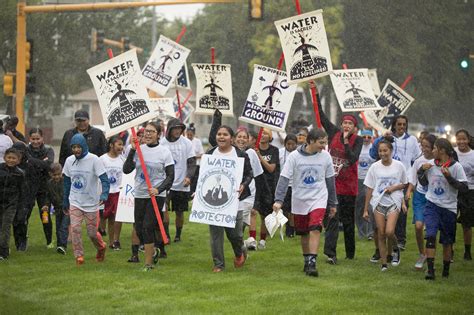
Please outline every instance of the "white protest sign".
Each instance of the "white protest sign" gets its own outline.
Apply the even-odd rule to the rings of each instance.
[[[377,100],[382,109],[378,111],[367,111],[365,114],[367,121],[375,128],[381,130],[386,130],[390,129],[392,122],[395,117],[404,113],[415,99],[407,93],[392,81],[388,79]]]
[[[376,97],[378,97],[379,96],[381,92],[377,74],[377,69],[368,69],[368,76],[373,90]]]
[[[277,21],[275,23],[280,39],[285,58],[286,69],[288,74],[288,80],[290,84],[308,81],[317,78],[325,76],[332,72],[332,63],[323,19],[322,10],[318,10]]]
[[[141,82],[141,72],[137,57],[136,50],[133,49],[89,69],[87,71],[92,81],[98,100],[104,120],[106,138],[154,118],[155,114],[155,109],[151,106],[146,88]]]
[[[368,75],[368,69],[345,69],[343,70],[334,70],[330,75],[334,90],[341,109],[343,112],[347,112],[371,110],[375,110],[380,109],[373,91]]]
[[[291,107],[296,90],[297,85],[289,85],[287,79],[286,73],[282,71],[275,69],[259,65],[254,65],[254,72],[251,86],[241,117],[238,119],[261,127],[267,127],[279,131],[284,132],[288,119]]]
[[[195,110],[194,108],[189,101],[189,100],[184,103],[186,99],[180,92],[179,95],[180,102],[178,104],[178,99],[177,97],[173,98],[173,108],[175,112],[175,118],[179,118],[183,123],[187,123],[190,120],[191,116]],[[180,112],[179,108],[181,107],[181,112]]]
[[[200,170],[195,195],[193,201],[191,213],[189,217],[189,221],[199,223],[218,226],[229,227],[235,227],[239,202],[238,197],[238,192],[242,179],[244,164],[244,159],[236,157],[216,155],[204,154],[201,159]]]
[[[143,81],[147,88],[148,88],[163,96],[165,95],[169,88],[174,82],[179,72],[184,65],[189,54],[190,50],[183,46],[169,39],[164,36],[160,35],[159,41],[155,47],[151,56],[142,71]]]
[[[191,88],[190,83],[188,68],[186,63],[184,63],[184,64],[180,70],[177,75],[177,77],[172,83],[171,87],[176,87],[176,85],[183,88],[190,89]]]
[[[121,222],[134,223],[134,183],[135,171],[131,172],[133,173],[127,174],[123,174],[122,181],[122,186],[120,192],[115,221]]]
[[[175,118],[175,114],[173,102],[173,98],[151,98],[150,100],[151,104],[153,104],[156,109],[156,117],[164,121],[166,121],[170,119],[171,118]]]
[[[277,215],[273,212],[265,217],[265,225],[267,229],[267,230],[270,234],[270,235],[272,239],[276,231],[280,228],[280,236],[283,241],[283,229],[284,225],[288,222],[288,219],[284,216],[283,211],[279,211]]]
[[[213,115],[215,109],[219,109],[223,115],[230,117],[234,116],[233,109],[232,80],[231,82],[231,65],[227,64],[192,64],[196,79],[196,114]]]

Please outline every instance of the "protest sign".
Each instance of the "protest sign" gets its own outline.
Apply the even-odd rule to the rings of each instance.
[[[328,43],[323,19],[322,10],[318,10],[277,21],[275,23],[280,39],[285,58],[285,62],[288,76],[288,80],[290,84],[308,81],[317,78],[325,76],[332,72],[332,65]]]
[[[182,88],[189,89],[191,88],[190,84],[188,68],[186,63],[184,63],[177,75],[177,78],[173,81],[171,86],[172,88],[177,86]]]
[[[275,130],[284,132],[293,100],[296,91],[297,85],[289,85],[287,79],[286,73],[282,71],[275,69],[259,65],[254,65],[254,72],[251,87],[241,116],[239,120],[253,124],[262,127],[267,127]]]
[[[119,195],[119,199],[118,203],[116,216],[115,221],[119,222],[134,223],[134,184],[135,170],[131,173],[127,174],[123,174],[122,179],[122,186]]]
[[[141,82],[141,72],[137,57],[136,50],[133,49],[93,67],[87,70],[93,84],[101,110],[104,122],[106,138],[154,118],[155,114],[155,110],[150,103],[147,91],[145,87]]]
[[[179,44],[169,39],[164,36],[160,35],[159,41],[155,47],[151,56],[142,71],[143,81],[147,88],[150,89],[163,96],[165,95],[169,88],[174,82],[179,72],[185,64],[187,58],[190,52],[190,50]]]
[[[381,92],[377,74],[377,69],[368,69],[368,75],[373,91],[375,96],[377,97],[379,96]]]
[[[239,203],[238,196],[238,190],[242,179],[244,164],[244,159],[236,157],[204,154],[201,160],[199,176],[189,221],[211,225],[235,228],[237,212]]]
[[[167,121],[172,118],[176,118],[176,114],[174,108],[173,102],[173,98],[150,98],[150,101],[156,109],[156,117],[166,122]]]
[[[231,66],[228,64],[196,64],[192,64],[196,79],[196,114],[201,114],[212,115],[216,108],[220,110],[224,116],[232,117],[234,115],[233,110],[232,82],[231,79]]]
[[[381,108],[379,107],[368,77],[368,69],[346,69],[342,70],[334,70],[330,76],[336,96],[342,111],[347,112],[371,110],[376,110]]]

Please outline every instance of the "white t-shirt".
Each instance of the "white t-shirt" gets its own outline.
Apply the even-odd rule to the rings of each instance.
[[[286,133],[284,132],[279,132],[272,130],[272,136],[273,140],[272,140],[271,144],[279,149],[284,148],[284,140],[286,137]]]
[[[281,173],[282,176],[292,180],[292,213],[300,215],[306,215],[311,211],[315,209],[327,207],[328,193],[325,179],[335,175],[331,156],[327,151],[323,151],[314,155],[302,155],[299,150],[295,150],[289,155]]]
[[[160,145],[153,147],[144,144],[140,146],[152,186],[152,187],[157,188],[166,178],[165,168],[170,165],[175,165],[171,153],[167,147]],[[135,187],[134,196],[137,198],[150,198],[141,164],[137,153],[135,153],[134,160],[136,164]],[[166,197],[166,192],[164,191],[158,196],[163,197]]]
[[[432,159],[430,160],[426,159],[423,155],[416,159],[413,165],[410,169],[408,173],[408,179],[409,183],[416,187],[416,191],[424,195],[427,192],[428,188],[427,186],[423,186],[419,183],[417,173],[423,164],[429,163],[433,165],[434,165],[434,160]]]
[[[280,165],[280,169],[284,169],[283,168],[287,160],[290,153],[285,147],[279,149],[279,155]],[[292,179],[290,179],[289,186],[290,188],[292,185]]]
[[[196,162],[197,165],[200,165],[200,158],[197,158],[198,157],[196,156],[200,156],[205,153],[203,148],[202,141],[198,138],[194,137],[192,141],[191,139],[193,149],[196,157],[197,159]]]
[[[259,159],[254,149],[249,148],[246,152],[249,158],[253,174],[253,177],[256,177],[260,175],[264,172]],[[253,178],[251,182],[249,185],[249,187],[251,195],[242,201],[242,202],[254,204],[256,191],[255,181]]]
[[[175,175],[173,185],[171,190],[178,191],[190,192],[190,186],[184,187],[184,179],[186,178],[187,168],[187,160],[190,158],[195,157],[192,142],[188,139],[181,135],[180,138],[174,142],[168,142],[165,136],[160,141],[160,145],[167,147],[170,151],[172,155],[174,161],[175,169]]]
[[[0,134],[0,163],[3,162],[4,162],[4,157],[5,151],[13,145],[13,140],[12,142],[11,138],[4,134]]]
[[[372,146],[372,142],[367,145],[363,145],[359,156],[358,163],[358,179],[365,179],[366,176],[369,168],[375,161],[375,160],[370,157],[369,152]]]
[[[109,179],[110,187],[110,193],[116,193],[120,191],[123,173],[123,166],[125,159],[121,154],[115,158],[110,157],[107,153],[101,156],[100,159],[102,161]]]
[[[63,170],[63,174],[71,178],[71,188],[69,198],[70,205],[78,208],[85,212],[94,212],[99,210],[99,199],[101,192],[101,188],[99,176],[107,172],[101,160],[95,154],[89,153],[81,159],[77,160],[74,155],[67,157]]]
[[[455,148],[456,153],[457,151],[459,162],[462,166],[466,175],[468,181],[468,185],[469,189],[474,189],[474,150],[469,150],[469,152],[464,153],[459,151],[458,148]]]
[[[383,165],[381,160],[374,163],[369,169],[366,177],[364,181],[364,185],[373,190],[372,198],[370,203],[374,209],[379,205],[386,206],[396,205],[399,210],[401,206],[404,195],[403,194],[403,190],[398,190],[391,193],[392,194],[385,193],[385,189],[390,186],[400,184],[407,184],[408,182],[404,165],[399,161],[392,159],[392,163],[388,166]]]
[[[419,144],[417,140],[414,136],[409,136],[405,139],[406,133],[398,139],[395,135],[394,137],[393,150],[392,158],[399,161],[403,163],[406,171],[410,169],[412,162],[421,155],[421,152]]]
[[[433,166],[425,173],[428,179],[429,184],[427,193],[426,194],[426,199],[440,207],[456,213],[457,211],[457,200],[458,190],[451,186],[443,175],[439,166]],[[449,167],[449,172],[453,178],[461,182],[468,183],[466,175],[461,164],[459,163],[455,163]]]

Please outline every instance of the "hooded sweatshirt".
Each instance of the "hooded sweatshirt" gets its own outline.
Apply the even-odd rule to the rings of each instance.
[[[80,134],[75,134],[71,140],[71,150],[74,145],[80,145],[82,149],[81,153],[77,158],[74,154],[67,158],[63,169],[64,179],[64,192],[63,205],[66,210],[70,205],[78,208],[85,212],[94,212],[98,210],[99,205],[99,201],[106,202],[109,191],[109,183],[105,168],[101,160],[94,153],[89,153],[86,139]],[[101,183],[102,192],[99,196],[99,179]]]

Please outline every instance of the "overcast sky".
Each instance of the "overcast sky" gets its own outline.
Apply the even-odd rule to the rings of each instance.
[[[178,17],[185,19],[192,18],[197,12],[199,10],[204,7],[204,4],[187,4],[185,5],[175,5],[157,6],[155,11],[159,14],[163,14],[167,20],[172,20]]]

